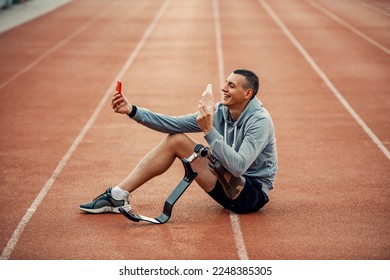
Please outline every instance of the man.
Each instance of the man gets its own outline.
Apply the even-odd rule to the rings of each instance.
[[[152,178],[165,172],[172,164],[176,158],[185,158],[192,154],[194,148],[197,143],[184,133],[202,132],[214,156],[223,167],[234,177],[243,177],[244,186],[226,186],[234,191],[234,195],[226,191],[226,187],[209,166],[209,160],[203,157],[192,163],[192,167],[198,174],[195,180],[212,198],[224,207],[237,213],[247,213],[256,211],[263,207],[269,200],[268,195],[273,186],[278,166],[275,136],[273,122],[268,112],[256,97],[259,87],[259,81],[257,75],[251,71],[244,69],[238,69],[229,75],[222,88],[222,102],[215,105],[214,112],[208,112],[206,106],[200,102],[198,112],[180,117],[174,117],[155,113],[143,108],[139,108],[129,103],[123,95],[117,92],[113,95],[111,104],[114,112],[127,115],[139,123],[152,129],[168,134],[150,153],[146,155],[130,174],[118,186],[108,189],[91,202],[79,206],[82,211],[93,213],[112,212],[119,213],[119,207],[130,212],[131,208],[128,198],[130,193]]]

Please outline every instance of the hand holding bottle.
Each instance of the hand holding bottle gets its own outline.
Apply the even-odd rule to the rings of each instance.
[[[203,94],[199,103],[199,113],[197,118],[197,122],[200,128],[205,134],[207,133],[212,129],[214,108],[214,101],[211,84],[209,84]]]

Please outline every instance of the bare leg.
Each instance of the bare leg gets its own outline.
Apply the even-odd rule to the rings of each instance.
[[[149,180],[164,173],[173,163],[176,158],[182,159],[191,155],[196,144],[197,143],[184,134],[174,134],[166,137],[150,152],[143,158],[126,179],[122,181],[118,186],[122,189],[131,192],[141,186]],[[208,159],[202,158],[193,163],[192,167],[198,174],[196,181],[204,190],[208,192],[212,190],[215,185],[217,179],[208,168]]]

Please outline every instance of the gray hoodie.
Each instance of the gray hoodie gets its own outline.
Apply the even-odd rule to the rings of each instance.
[[[215,104],[213,127],[205,136],[205,139],[209,145],[213,154],[221,163],[226,168],[235,176],[239,176],[244,175],[257,180],[263,185],[263,189],[267,194],[273,187],[274,182],[278,167],[278,163],[274,127],[272,120],[268,112],[263,106],[259,99],[253,98],[248,104],[236,122],[232,122],[228,108],[220,103]],[[143,108],[134,107],[131,117],[137,122],[157,131],[170,134],[181,133],[202,132],[196,121],[198,112],[182,116],[176,117],[155,113]]]

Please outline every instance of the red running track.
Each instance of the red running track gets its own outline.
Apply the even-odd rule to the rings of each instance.
[[[269,0],[221,1],[215,0],[87,1],[75,0],[59,9],[0,35],[0,155],[0,183],[3,193],[0,215],[0,244],[3,259],[191,259],[389,259],[390,255],[390,188],[389,148],[390,144],[389,97],[390,65],[389,7],[377,5],[378,1],[320,0],[295,1]],[[171,220],[162,226],[131,223],[120,214],[88,215],[79,212],[78,205],[93,198],[109,185],[117,184],[151,148],[164,137],[112,112],[108,101],[119,77],[123,82],[123,91],[132,103],[163,113],[177,115],[195,112],[200,94],[208,83],[212,83],[216,92],[226,74],[238,67],[250,68],[261,77],[260,98],[273,116],[277,134],[280,169],[270,203],[258,213],[237,216],[221,208],[193,183],[175,206]],[[152,180],[132,194],[134,211],[150,216],[159,215],[166,197],[183,176],[182,165],[178,162],[165,174]],[[202,135],[192,136],[204,144]]]

